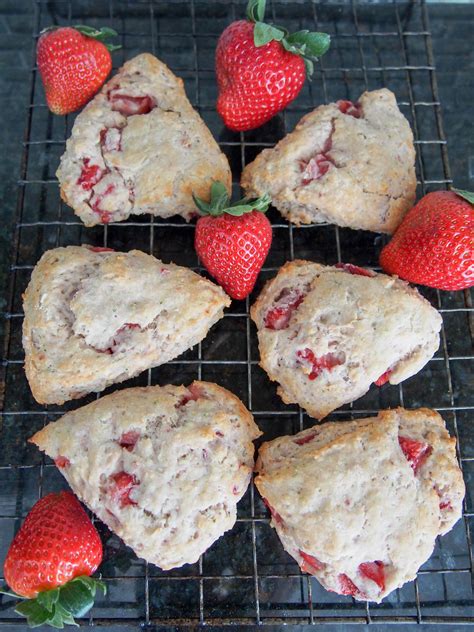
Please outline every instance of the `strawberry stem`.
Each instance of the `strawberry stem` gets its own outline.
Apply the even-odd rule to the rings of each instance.
[[[264,18],[266,4],[266,0],[249,0],[246,13],[247,19],[255,24],[254,29],[254,45],[259,48],[272,41],[280,42],[283,47],[289,52],[302,57],[305,63],[307,76],[310,78],[314,70],[314,63],[320,57],[328,51],[330,44],[330,38],[329,34],[304,30],[291,34],[285,28],[265,23]]]
[[[224,213],[235,216],[240,216],[253,211],[266,212],[271,202],[271,197],[267,194],[253,200],[245,198],[230,204],[230,199],[225,186],[222,182],[214,181],[211,187],[211,198],[209,202],[206,202],[193,193],[193,199],[201,215],[209,215],[215,217],[225,214]]]

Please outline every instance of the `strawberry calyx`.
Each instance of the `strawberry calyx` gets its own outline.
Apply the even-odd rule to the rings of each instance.
[[[99,579],[85,575],[76,577],[59,587],[39,593],[35,598],[25,600],[22,596],[6,590],[0,589],[0,593],[22,600],[15,608],[15,612],[26,617],[29,627],[35,627],[42,625],[48,625],[55,628],[63,628],[65,624],[76,625],[74,617],[83,617],[93,606],[97,590],[100,589],[105,596],[107,589],[105,583]]]
[[[474,193],[469,191],[455,188],[450,189],[457,195],[465,200],[472,205],[474,205]]]
[[[85,36],[103,43],[110,53],[123,47],[106,41],[106,40],[112,37],[116,37],[118,34],[114,29],[107,27],[102,27],[99,29],[85,25],[74,25],[71,27]],[[41,31],[40,35],[42,35],[65,27],[49,26]]]
[[[290,34],[286,28],[264,23],[264,17],[266,5],[266,0],[249,0],[246,13],[247,19],[255,24],[254,29],[254,45],[258,47],[262,46],[272,41],[280,42],[283,47],[289,52],[302,57],[305,63],[307,77],[311,77],[314,71],[314,63],[320,57],[328,51],[330,44],[330,34],[319,32],[311,32],[307,30],[303,30]]]
[[[253,211],[266,212],[271,202],[270,196],[266,194],[256,199],[250,199],[244,198],[238,201],[231,203],[225,185],[219,181],[214,181],[211,186],[211,194],[210,201],[206,202],[193,193],[193,199],[201,215],[209,215],[215,217],[221,216],[225,213],[234,216],[240,216]]]

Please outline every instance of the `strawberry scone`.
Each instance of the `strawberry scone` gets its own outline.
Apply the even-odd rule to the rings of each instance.
[[[99,248],[69,246],[47,251],[35,267],[24,297],[23,345],[25,352],[25,371],[34,397],[39,403],[60,404],[67,400],[78,398],[90,392],[100,392],[110,384],[124,381],[147,369],[167,362],[202,340],[211,326],[223,316],[223,310],[231,301],[221,288],[190,270],[173,264],[165,264],[152,256],[136,250],[125,253]]]
[[[221,151],[207,127],[187,99],[182,80],[174,75],[167,66],[150,54],[141,54],[127,62],[77,117],[57,174],[63,198],[87,226],[124,220],[130,215],[147,213],[164,218],[177,214],[188,220],[196,213],[191,193],[208,200],[212,181],[219,180],[230,190],[231,174],[227,159]]]
[[[286,263],[279,271],[276,277],[267,283],[250,312],[258,330],[260,363],[271,379],[280,383],[278,392],[285,403],[297,403],[319,420],[343,404],[351,402],[365,394],[373,383],[379,386],[388,381],[392,384],[397,384],[418,372],[433,355],[439,345],[439,336],[442,320],[436,309],[413,288],[403,281],[349,264],[339,264],[333,267],[320,265],[312,262],[300,260]]]
[[[228,391],[212,383],[194,382],[188,387],[168,385],[126,389],[106,396],[51,423],[30,439],[53,460],[79,498],[139,556],[165,570],[195,562],[214,541],[233,526],[236,520],[236,505],[248,487],[254,463],[254,447],[252,441],[261,434],[249,412],[238,398]]]
[[[303,117],[294,130],[273,148],[264,150],[243,171],[241,184],[248,196],[270,195],[274,205],[291,223],[300,224],[328,222],[357,229],[388,233],[393,233],[415,201],[416,179],[414,164],[415,156],[412,131],[407,121],[398,108],[394,94],[386,89],[363,93],[357,103],[343,101],[321,106]]]
[[[456,460],[455,439],[450,437],[439,414],[426,408],[412,411],[399,408],[391,411],[381,411],[377,417],[352,421],[320,424],[292,436],[280,437],[261,446],[256,468],[259,473],[255,482],[272,515],[271,524],[276,530],[285,549],[298,563],[302,570],[315,576],[327,590],[359,599],[379,602],[393,590],[414,579],[419,568],[431,556],[437,536],[447,533],[461,516],[464,482]]]

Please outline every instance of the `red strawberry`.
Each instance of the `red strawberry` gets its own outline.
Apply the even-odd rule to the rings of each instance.
[[[398,228],[389,244],[385,246],[380,255],[380,264],[385,271],[411,282],[449,291],[465,289],[474,285],[474,194],[454,189],[453,191],[438,191],[427,194],[409,211]]]
[[[233,299],[243,299],[252,291],[261,268],[268,253],[272,240],[272,227],[265,213],[271,200],[267,194],[255,200],[243,200],[229,205],[229,198],[225,186],[219,182],[214,182],[211,188],[211,202],[207,203],[194,196],[195,203],[204,217],[198,218],[195,235],[195,249],[207,270]]]
[[[313,61],[323,54],[329,49],[330,37],[324,33],[311,33],[306,30],[289,35],[285,29],[263,23],[266,0],[249,0],[247,11],[247,20],[235,21],[226,28],[219,39],[216,51],[216,71],[219,90],[217,109],[227,127],[236,131],[244,131],[258,127],[270,119],[297,97],[304,83],[306,73],[310,76],[313,71]]]
[[[17,606],[15,611],[27,617],[29,625],[47,623],[56,627],[64,627],[59,623],[74,623],[73,616],[83,616],[92,607],[97,586],[105,591],[104,583],[89,577],[98,567],[102,559],[102,544],[98,533],[81,505],[71,492],[63,492],[46,495],[34,505],[11,544],[4,565],[4,576],[9,586],[17,595],[28,599]]]
[[[103,43],[104,39],[118,34],[112,29],[108,28],[95,29],[87,26],[77,26],[73,27],[50,27],[42,32],[39,38],[37,46],[37,63],[44,86],[49,109],[56,114],[64,114],[75,111],[87,103],[96,93],[103,84],[112,67],[110,52],[121,47]]]

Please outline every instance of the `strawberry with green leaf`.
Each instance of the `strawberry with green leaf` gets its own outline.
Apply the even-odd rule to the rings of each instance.
[[[25,598],[14,608],[17,613],[26,617],[29,625],[35,627],[45,624],[55,628],[63,628],[65,624],[75,624],[74,617],[83,617],[91,609],[98,588],[105,594],[106,588],[103,582],[90,576],[98,567],[102,559],[102,544],[98,533],[81,505],[72,493],[63,491],[45,496],[34,505],[11,544],[4,565],[4,578],[14,593],[4,590],[0,592],[16,598]]]
[[[271,201],[267,194],[255,200],[244,199],[231,204],[225,185],[220,182],[214,182],[211,187],[211,199],[208,203],[193,195],[194,201],[202,216],[197,220],[195,236],[195,249],[203,264],[209,272],[232,298],[242,300],[251,292],[270,248],[272,240],[272,227],[265,214]]]
[[[112,68],[111,52],[121,47],[107,42],[109,38],[118,35],[113,29],[106,27],[99,29],[82,25],[71,27],[51,27],[44,29],[40,35],[37,46],[37,63],[44,87],[48,106],[54,114],[64,114],[75,111],[87,103],[96,93],[105,81]]]
[[[231,23],[220,36],[216,51],[216,72],[219,91],[217,109],[227,127],[236,131],[244,131],[258,127],[270,119],[297,97],[303,86],[306,76],[311,77],[314,69],[314,62],[328,50],[330,43],[330,36],[325,33],[304,30],[291,34],[283,27],[275,26],[264,22],[266,0],[249,0],[247,8],[247,20],[242,20]]]

